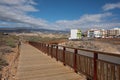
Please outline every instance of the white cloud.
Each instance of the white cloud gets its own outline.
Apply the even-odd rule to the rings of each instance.
[[[0,0],[0,26],[5,26],[22,27],[30,27],[28,26],[33,27],[33,26],[37,27],[35,26],[42,28],[51,29],[62,30],[76,28],[84,29],[85,31],[85,29],[94,28],[105,28],[116,27],[120,27],[120,23],[118,21],[117,23],[113,22],[106,21],[106,18],[110,17],[114,14],[110,13],[96,14],[86,14],[82,16],[77,20],[59,20],[54,23],[49,23],[45,20],[32,17],[26,14],[29,12],[33,12],[40,11],[33,6],[38,4],[32,0]]]
[[[120,8],[120,2],[116,3],[112,3],[106,4],[103,6],[103,10],[107,11],[110,10],[117,8]]]
[[[34,0],[1,0],[0,3],[1,5],[7,7],[21,11],[39,11],[37,9],[32,6],[38,4],[32,1]]]
[[[102,20],[106,17],[112,16],[112,13],[104,13],[102,14],[86,14],[80,17],[80,19],[76,20],[69,21],[65,20],[61,20],[56,22],[57,23],[72,23],[70,22],[78,23],[82,24],[92,22],[99,22],[104,21]]]
[[[39,19],[37,19],[33,17],[27,15],[28,12],[32,12],[39,11],[33,6],[37,4],[38,3],[36,3],[32,0],[0,0],[0,20],[2,21],[13,22],[17,23],[21,23],[37,26],[41,26],[39,27],[46,26],[47,25],[45,20]]]
[[[96,26],[96,28],[100,27],[98,28],[103,27],[107,27],[104,25],[109,24],[110,23],[107,23],[105,24],[106,20],[106,18],[112,16],[112,13],[105,13],[101,14],[86,14],[80,17],[80,19],[76,20],[69,20],[71,21],[67,20],[64,20],[56,21],[55,25],[56,23],[56,27],[57,25],[59,29],[60,28],[63,27],[61,28],[65,29],[80,28],[81,29],[95,28]],[[59,27],[60,25],[61,27]],[[108,27],[110,26],[106,26]]]
[[[86,22],[84,23],[89,22],[101,22],[103,18],[107,17],[112,15],[112,13],[105,13],[101,14],[94,14],[90,15],[86,14],[88,15],[83,15],[80,20],[82,22]]]

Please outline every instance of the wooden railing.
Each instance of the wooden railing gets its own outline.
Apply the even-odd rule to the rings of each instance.
[[[63,65],[65,65],[69,66],[74,69],[75,72],[78,73],[82,73],[86,76],[88,80],[120,80],[120,54],[110,53],[97,51],[82,49],[80,49],[68,47],[57,45],[43,43],[29,42],[31,45],[37,48],[46,54],[52,57],[52,58],[56,58],[57,61],[59,61],[63,62]]]

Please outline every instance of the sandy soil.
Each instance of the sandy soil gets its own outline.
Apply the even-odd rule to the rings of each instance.
[[[9,65],[3,68],[1,72],[2,75],[2,79],[0,80],[15,80],[14,77],[16,75],[18,62],[18,55],[19,57],[18,53],[18,49],[17,48],[13,48],[12,51],[14,52],[9,53],[5,53],[3,56],[6,61],[7,61]]]
[[[59,45],[62,45],[72,47],[78,48],[82,48],[96,50],[106,52],[119,53],[120,53],[120,45],[117,45],[109,43],[98,41],[67,41],[69,42],[65,42]]]

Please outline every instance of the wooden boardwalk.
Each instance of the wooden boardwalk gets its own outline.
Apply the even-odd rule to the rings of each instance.
[[[27,44],[22,44],[21,48],[21,52],[19,60],[18,69],[16,77],[16,80],[85,80],[84,76],[77,74],[71,69],[69,67],[63,66],[64,65],[60,62],[58,62],[54,59],[53,59],[49,56],[48,56],[37,49]]]

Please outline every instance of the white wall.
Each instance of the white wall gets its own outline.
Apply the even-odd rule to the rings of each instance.
[[[101,37],[101,33],[98,29],[98,31],[94,31],[94,34],[96,38],[97,38]]]
[[[91,30],[93,31],[88,31],[87,36],[88,37],[94,38],[94,37],[98,38],[101,37],[101,33],[100,30]]]
[[[78,39],[77,36],[77,31],[79,30],[75,29],[71,29],[71,33],[69,34],[71,34],[69,39]]]

